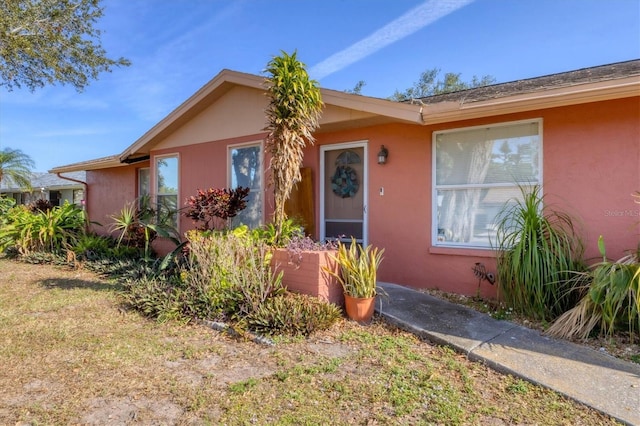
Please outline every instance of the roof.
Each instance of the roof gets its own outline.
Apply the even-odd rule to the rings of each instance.
[[[411,101],[421,106],[425,125],[458,121],[507,114],[617,99],[640,96],[640,59],[587,68],[544,76],[504,83],[422,98]]]
[[[347,125],[354,127],[386,122],[412,123],[418,125],[430,125],[504,114],[636,96],[640,96],[640,59],[499,84],[418,99],[407,102],[398,102],[321,88],[322,98],[325,104],[363,113],[370,118],[358,121],[352,119],[349,125],[343,122],[338,125],[321,121],[319,132],[338,129]],[[265,77],[228,70],[222,71],[121,153],[121,154],[54,168],[50,172],[68,172],[122,166],[140,159],[146,159],[154,146],[232,89],[239,86],[264,90]]]
[[[77,171],[75,172],[66,173],[63,175],[72,179],[75,181],[64,179],[52,173],[33,172],[31,175],[31,187],[34,189],[44,188],[48,190],[55,190],[75,188],[82,188],[82,184],[74,181],[84,182],[86,177],[86,171]],[[3,182],[0,185],[0,191],[5,192],[20,192],[24,191],[24,188],[12,187],[7,182]]]
[[[424,104],[433,104],[445,102],[451,102],[470,103],[520,94],[536,92],[591,83],[594,83],[636,76],[640,76],[640,59],[593,67],[532,78],[497,84],[421,98],[420,101]]]

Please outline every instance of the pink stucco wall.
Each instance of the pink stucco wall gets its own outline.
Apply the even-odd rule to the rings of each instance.
[[[148,167],[148,162],[138,163],[138,164],[120,167],[88,171],[86,175],[87,184],[86,205],[90,220],[101,225],[93,224],[91,229],[100,234],[107,234],[109,225],[112,221],[111,216],[118,213],[126,204],[132,202],[138,196],[137,191],[137,170],[141,167]]]
[[[436,248],[431,243],[431,172],[432,154],[431,137],[432,131],[537,118],[543,118],[543,186],[547,204],[570,214],[575,218],[586,246],[586,258],[597,258],[597,240],[599,235],[604,235],[610,257],[618,258],[627,250],[636,248],[640,239],[640,205],[634,203],[631,194],[640,189],[640,106],[639,97],[620,100],[594,103],[425,127],[405,125],[391,125],[352,130],[335,134],[321,134],[318,138],[318,145],[361,140],[369,140],[369,242],[385,248],[385,259],[378,274],[380,280],[421,288],[436,288],[471,295],[479,288],[472,270],[475,262],[482,262],[490,270],[495,270],[494,256],[490,250],[475,250]],[[385,166],[376,165],[375,156],[382,143],[389,149],[389,160]],[[318,168],[318,155],[316,146],[305,159],[305,165]],[[483,281],[480,294],[490,296],[495,295],[495,288]],[[379,187],[384,187],[384,196],[379,195]]]
[[[368,140],[368,231],[369,243],[385,248],[385,257],[379,272],[379,280],[420,288],[435,288],[471,295],[476,293],[478,282],[472,271],[475,262],[482,262],[490,270],[495,270],[494,256],[490,250],[469,250],[432,247],[431,238],[431,193],[432,135],[433,131],[538,118],[542,119],[543,137],[543,185],[547,203],[571,214],[580,225],[589,257],[597,257],[597,237],[604,235],[610,257],[619,257],[625,250],[637,247],[640,234],[640,205],[634,204],[630,194],[640,189],[640,97],[557,108],[553,108],[431,126],[397,124],[381,125],[317,134],[317,143],[306,150],[304,165],[313,169],[315,205],[319,207],[319,154],[321,145]],[[152,164],[154,156],[175,153],[179,154],[181,175],[179,193],[179,205],[199,188],[227,187],[227,150],[229,145],[264,140],[264,133],[249,136],[202,143],[204,139],[172,148],[152,151]],[[88,204],[92,220],[102,221],[135,197],[135,166],[88,172],[89,189]],[[265,184],[264,220],[269,222],[272,209],[271,189]],[[387,165],[378,165],[375,157],[382,144],[390,150]],[[495,288],[482,282],[481,295],[495,296]],[[182,216],[179,223],[182,233],[194,226]],[[380,187],[384,187],[384,196],[379,195]]]
[[[176,154],[179,156],[179,162],[180,178],[179,183],[178,206],[184,209],[187,198],[196,194],[198,189],[219,188],[224,188],[228,186],[228,148],[232,146],[263,141],[265,134],[257,134],[248,136],[176,147],[153,151],[151,161],[157,156]],[[196,226],[189,219],[180,214],[179,221],[179,227],[181,235]],[[269,207],[271,204],[269,198],[265,202],[268,212],[265,217],[268,218],[270,213]],[[152,172],[152,188],[154,187],[153,176]]]
[[[603,235],[609,257],[618,258],[627,250],[637,248],[640,241],[640,204],[634,204],[631,194],[640,189],[640,98],[630,98],[626,100],[602,102],[568,108],[545,111],[544,136],[545,193],[549,194],[549,202],[563,207],[570,213],[574,212],[581,219],[588,257],[598,257],[597,242],[599,235]]]

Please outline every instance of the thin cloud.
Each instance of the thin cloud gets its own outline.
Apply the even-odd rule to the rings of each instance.
[[[193,67],[194,56],[202,57],[206,56],[206,52],[202,47],[202,40],[206,40],[220,22],[232,19],[242,11],[246,2],[234,1],[196,27],[193,27],[159,47],[156,51],[147,56],[133,59],[135,66],[125,73],[120,73],[118,79],[119,99],[132,110],[143,120],[150,122],[156,122],[166,115],[191,93],[184,93],[183,87],[175,83],[185,80],[194,81],[199,70]],[[207,10],[193,11],[191,17],[194,21],[210,9],[210,4],[205,4]],[[189,21],[182,25],[188,25]]]
[[[39,132],[34,134],[34,137],[41,138],[53,138],[64,137],[87,136],[91,136],[95,135],[108,134],[109,130],[102,128],[96,128],[88,127],[86,128],[70,128],[55,130],[51,130]]]
[[[309,70],[309,74],[316,79],[321,79],[342,69],[372,54],[389,45],[394,43],[435,22],[441,18],[473,2],[475,0],[429,0],[411,10],[395,20],[386,25],[369,36],[359,41],[345,49],[329,57]]]

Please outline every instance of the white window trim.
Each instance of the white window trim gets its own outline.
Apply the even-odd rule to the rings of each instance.
[[[231,156],[234,149],[258,146],[260,147],[260,170],[258,171],[260,175],[260,225],[265,224],[265,181],[266,177],[265,172],[265,161],[264,140],[255,140],[255,141],[233,144],[227,146],[227,156],[226,160],[227,174],[227,187],[231,189],[232,181],[232,173]]]
[[[437,172],[436,167],[437,160],[436,153],[437,146],[436,141],[437,135],[446,134],[490,128],[506,127],[529,123],[536,123],[538,126],[539,148],[538,157],[539,171],[537,184],[542,190],[544,172],[543,167],[544,159],[543,148],[544,144],[543,137],[544,133],[542,116],[537,118],[488,124],[475,126],[463,127],[432,132],[432,163],[431,167],[432,177],[432,199],[431,234],[431,247],[438,248],[468,249],[475,250],[484,250],[489,251],[494,249],[489,246],[481,246],[468,243],[444,242],[438,242],[438,203],[437,196],[439,187],[436,181]],[[514,184],[499,183],[495,184],[474,184],[446,185],[446,189],[467,189],[493,187],[494,188],[502,187],[511,188]]]
[[[153,167],[150,179],[151,180],[150,185],[151,197],[156,206],[158,205],[158,196],[163,195],[174,195],[172,194],[160,194],[158,191],[158,161],[164,158],[177,158],[177,193],[176,208],[179,208],[180,204],[180,190],[181,178],[180,174],[181,168],[181,161],[180,154],[176,152],[177,153],[170,153],[159,155],[155,155],[153,158]],[[180,230],[180,213],[176,211],[176,229]]]

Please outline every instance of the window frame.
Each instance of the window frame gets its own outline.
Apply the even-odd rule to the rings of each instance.
[[[136,197],[139,209],[149,206],[143,206],[143,197],[145,196],[148,198],[150,198],[152,190],[151,185],[151,166],[141,167],[136,170],[137,186],[137,190]],[[146,181],[147,187],[143,189],[143,180],[144,180],[142,175],[145,171],[147,174]],[[148,201],[150,204],[151,200],[149,199]]]
[[[158,219],[160,212],[160,208],[159,197],[176,196],[176,209],[178,210],[179,206],[178,204],[180,199],[180,157],[179,153],[168,153],[154,156],[153,169],[153,174],[149,177],[153,179],[152,186],[153,184],[153,192],[152,197],[156,212],[156,219]],[[170,194],[160,193],[159,188],[159,171],[158,162],[168,158],[175,158],[177,163],[176,166],[176,194]],[[179,229],[180,223],[180,215],[177,211],[175,215],[175,220],[172,225],[177,229]]]
[[[431,247],[436,250],[441,249],[449,249],[472,250],[488,251],[492,249],[490,241],[487,241],[487,245],[481,245],[471,242],[438,241],[438,234],[439,223],[438,216],[438,191],[444,189],[448,190],[504,188],[509,189],[535,185],[542,187],[543,181],[543,159],[544,161],[543,148],[544,143],[543,119],[539,117],[529,119],[492,123],[474,126],[460,127],[432,132],[432,189]],[[533,181],[529,181],[521,180],[508,183],[502,182],[498,183],[476,184],[465,183],[461,184],[437,184],[437,139],[438,135],[472,131],[484,129],[493,129],[503,127],[509,127],[518,126],[524,124],[536,124],[538,128],[537,136],[538,138],[537,180]]]
[[[227,187],[232,189],[233,181],[233,172],[232,155],[234,150],[245,148],[259,147],[259,155],[260,163],[257,171],[255,172],[259,175],[260,183],[258,191],[259,201],[259,211],[258,226],[264,225],[265,198],[264,193],[265,184],[264,163],[265,158],[264,153],[264,141],[260,140],[227,145],[226,168],[227,166]],[[255,191],[250,188],[250,193]],[[232,218],[233,221],[236,218]]]

